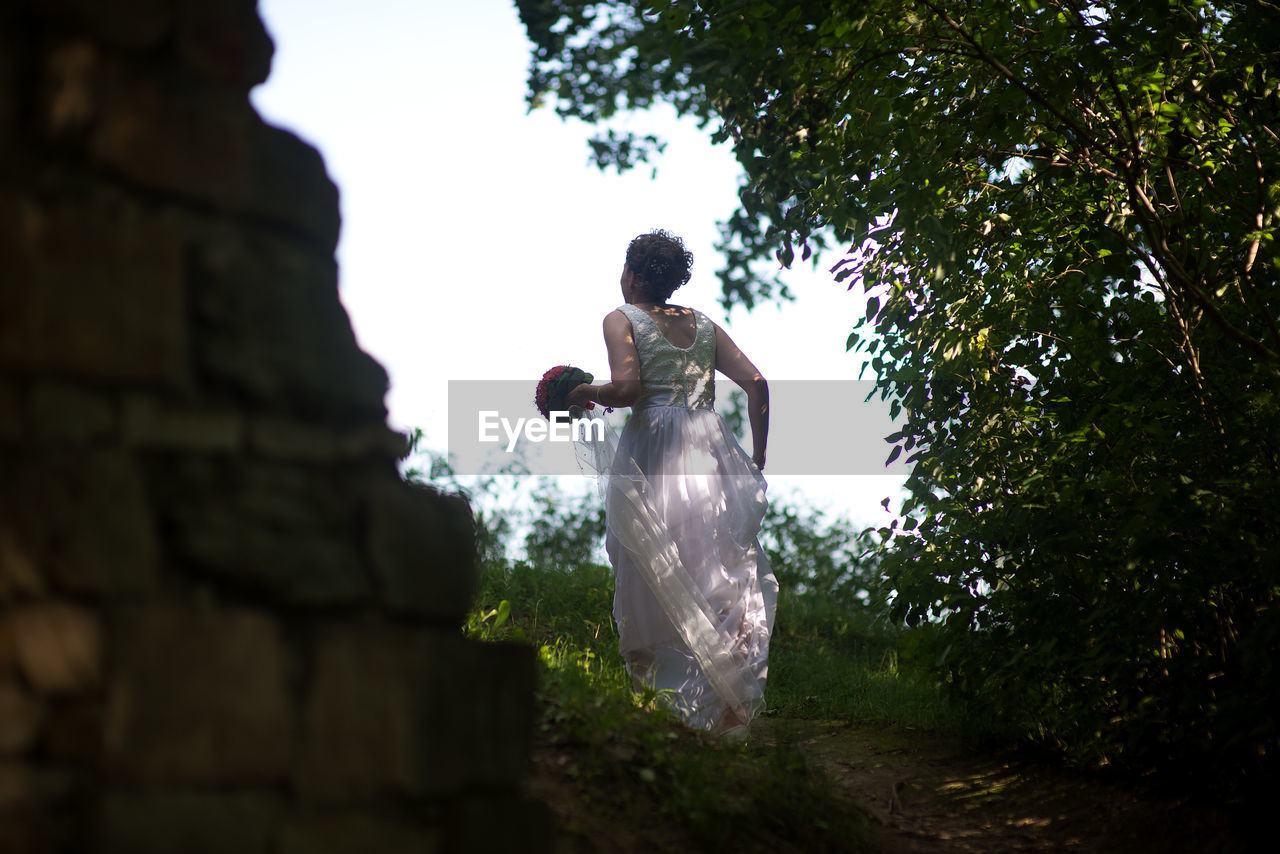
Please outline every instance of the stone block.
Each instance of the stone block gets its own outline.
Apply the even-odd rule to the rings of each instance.
[[[24,688],[13,680],[0,677],[0,755],[10,755],[25,752],[34,742],[44,717],[45,704],[41,698],[30,695]]]
[[[0,370],[31,374],[38,373],[138,383],[178,384],[186,367],[186,322],[182,277],[182,248],[180,234],[169,219],[118,196],[105,193],[41,203],[11,193],[0,193]]]
[[[268,459],[320,463],[330,463],[338,459],[339,449],[339,437],[332,431],[301,422],[279,418],[265,417],[253,420],[248,427],[249,446],[251,451]]]
[[[109,773],[121,779],[144,782],[248,785],[278,781],[286,776],[293,750],[295,713],[286,682],[285,652],[276,625],[262,613],[246,610],[212,610],[159,604],[143,608],[118,610],[111,623],[111,639],[114,664],[108,687],[104,728],[104,761]]]
[[[388,477],[371,483],[369,498],[369,548],[380,594],[385,605],[392,611],[431,618],[445,623],[460,624],[472,603],[478,571],[474,521],[470,507],[465,498],[440,493],[428,487],[413,485]]]
[[[30,763],[15,762],[0,762],[0,812],[19,811],[65,802],[76,792],[80,781],[75,774],[65,769]]]
[[[384,422],[387,378],[380,365],[359,349],[348,318],[337,296],[337,268],[333,260],[290,241],[262,234],[252,235],[213,222],[193,233],[190,272],[195,312],[203,331],[196,343],[195,362],[205,383],[215,389],[226,389],[233,397],[248,397],[261,409],[311,421],[320,421],[337,429]]]
[[[46,583],[27,539],[30,532],[20,530],[12,519],[0,518],[0,600],[38,596],[46,592]],[[3,490],[0,486],[0,507],[3,507]],[[4,639],[0,637],[0,653],[4,650]],[[4,656],[0,655],[0,664],[4,663]]]
[[[133,396],[124,401],[122,416],[122,437],[125,445],[152,449],[177,450],[198,453],[232,453],[242,449],[244,433],[244,417],[238,412],[166,404],[149,397]]]
[[[295,788],[306,797],[339,802],[367,800],[408,791],[423,791],[423,774],[417,763],[424,722],[417,702],[429,657],[422,649],[432,641],[409,629],[380,624],[366,627],[333,627],[320,635],[314,657],[311,682],[305,702],[302,738],[294,774]],[[437,640],[439,653],[451,647],[450,640]]]
[[[0,762],[0,850],[8,854],[50,854],[54,852],[79,852],[85,850],[80,837],[82,830],[78,806],[83,801],[89,782],[84,775],[65,768],[46,765],[28,758],[24,761]]]
[[[31,0],[30,4],[37,12],[67,29],[90,34],[111,45],[134,49],[148,48],[158,44],[171,29],[174,18],[174,0],[114,0],[110,3],[104,3],[99,0]]]
[[[553,829],[552,818],[546,805],[538,801],[511,795],[465,797],[450,803],[446,811],[445,831],[448,851],[467,852],[494,852],[519,851],[523,854],[549,854],[552,850]]]
[[[143,187],[197,201],[224,211],[242,211],[248,168],[249,128],[255,117],[244,96],[222,91],[208,91],[188,81],[185,85],[156,76],[152,78],[117,62],[103,70],[101,113],[87,142],[90,159]]]
[[[21,399],[17,386],[12,383],[0,380],[0,444],[16,443],[22,440],[24,435],[24,425]]]
[[[115,429],[115,413],[111,400],[103,394],[70,384],[55,382],[40,382],[33,386],[28,397],[26,422],[33,440],[44,443],[84,443],[107,435]]]
[[[281,811],[280,796],[271,792],[117,792],[108,792],[102,800],[97,824],[98,850],[104,854],[265,854],[270,850],[272,833]]]
[[[96,614],[78,606],[59,602],[41,602],[14,608],[0,618],[0,631],[11,638],[18,668],[34,691],[44,695],[74,695],[94,690],[101,680],[103,652],[101,628]]]
[[[84,450],[76,452],[63,448],[0,455],[0,469],[6,476],[0,480],[0,588],[60,588],[71,592],[112,597],[133,595],[153,587],[158,573],[158,551],[154,521],[136,462],[129,456],[116,450]]]
[[[78,805],[84,800],[89,781],[83,773],[45,764],[29,757],[24,760],[0,763],[0,850],[8,854],[50,854],[54,852],[78,852],[84,850],[78,837],[80,830]]]
[[[328,175],[322,156],[316,148],[289,130],[268,125],[255,115],[249,129],[250,140],[243,208],[248,212],[288,226],[304,234],[316,249],[332,255],[337,246],[340,224],[338,189]]]
[[[0,680],[14,677],[18,672],[16,643],[9,633],[0,631]]]
[[[269,75],[273,50],[272,42],[257,13],[257,0],[225,0],[215,3],[204,0],[181,0],[175,37],[178,54],[186,65],[214,82],[246,93],[254,86],[265,81]]]
[[[358,550],[360,521],[358,500],[346,493],[341,472],[287,464],[213,458],[176,460],[158,457],[151,467],[151,479],[163,525],[169,532],[173,554],[185,566],[205,577],[284,605],[321,607],[360,604],[371,596],[365,556]]]
[[[532,651],[526,647],[472,643],[449,631],[434,632],[383,623],[369,623],[357,626],[334,626],[319,634],[305,708],[302,740],[294,775],[295,789],[306,799],[325,802],[353,802],[395,796],[424,799],[478,787],[513,788],[527,767],[535,674]]]
[[[0,157],[13,168],[11,157],[12,149],[17,140],[20,123],[20,91],[17,82],[19,75],[18,69],[22,53],[9,20],[14,10],[8,9],[0,13]]]
[[[384,854],[432,854],[441,850],[439,829],[400,817],[386,816],[371,812],[346,812],[304,816],[285,824],[280,834],[275,854]]]
[[[41,755],[53,762],[74,766],[96,768],[100,764],[103,740],[103,705],[99,696],[91,696],[72,701],[63,699],[45,706],[40,737]]]
[[[86,144],[91,161],[136,185],[189,200],[219,212],[254,218],[296,237],[330,258],[336,247],[339,225],[338,192],[316,150],[289,132],[267,125],[254,111],[244,91],[208,86],[186,75],[155,75],[146,67],[114,62],[103,69],[100,83],[101,105]]]
[[[405,435],[392,430],[383,423],[354,429],[343,433],[340,439],[339,452],[344,459],[375,459],[387,461],[404,459],[410,449],[408,439]]]
[[[46,52],[44,60],[40,123],[43,130],[50,138],[63,139],[83,134],[96,117],[98,102],[97,86],[99,54],[97,46],[89,39],[75,39],[57,44]]]
[[[10,854],[47,854],[54,851],[72,851],[77,849],[65,837],[70,835],[64,830],[60,834],[55,832],[54,821],[47,817],[27,811],[13,815],[0,814],[0,850]]]

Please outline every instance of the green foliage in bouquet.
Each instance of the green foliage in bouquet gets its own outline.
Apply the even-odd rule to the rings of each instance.
[[[566,400],[568,394],[580,384],[592,382],[594,378],[592,374],[575,367],[561,365],[549,369],[538,383],[535,393],[535,405],[544,418],[551,419],[552,413],[569,411]],[[588,409],[594,406],[589,404]]]

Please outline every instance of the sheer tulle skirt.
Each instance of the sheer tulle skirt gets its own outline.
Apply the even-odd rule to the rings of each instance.
[[[615,569],[614,615],[619,629],[621,651],[635,683],[658,689],[692,728],[713,729],[730,713],[746,722],[761,709],[778,585],[756,540],[766,505],[764,478],[715,411],[658,406],[636,410],[617,441],[594,449],[607,515],[606,548]]]

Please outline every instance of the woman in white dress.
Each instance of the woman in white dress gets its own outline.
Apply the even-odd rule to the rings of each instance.
[[[698,311],[668,302],[674,290],[689,281],[692,257],[678,238],[661,231],[639,236],[629,244],[620,283],[625,304],[604,317],[604,330],[612,381],[580,385],[569,394],[569,405],[631,406],[633,412],[609,460],[601,466],[606,482],[607,550],[615,570],[615,614],[622,654],[635,684],[657,688],[691,727],[739,737],[761,707],[778,585],[756,540],[766,503],[764,476],[769,413],[768,386],[760,372],[718,325]],[[754,453],[748,456],[714,408],[714,371],[721,372],[746,392]]]

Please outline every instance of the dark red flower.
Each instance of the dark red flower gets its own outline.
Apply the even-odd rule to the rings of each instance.
[[[546,371],[536,387],[534,402],[539,412],[550,421],[550,412],[567,411],[568,407],[565,401],[568,394],[580,384],[593,382],[593,375],[575,367],[564,365],[558,365]],[[594,408],[594,404],[588,404],[588,409]]]

